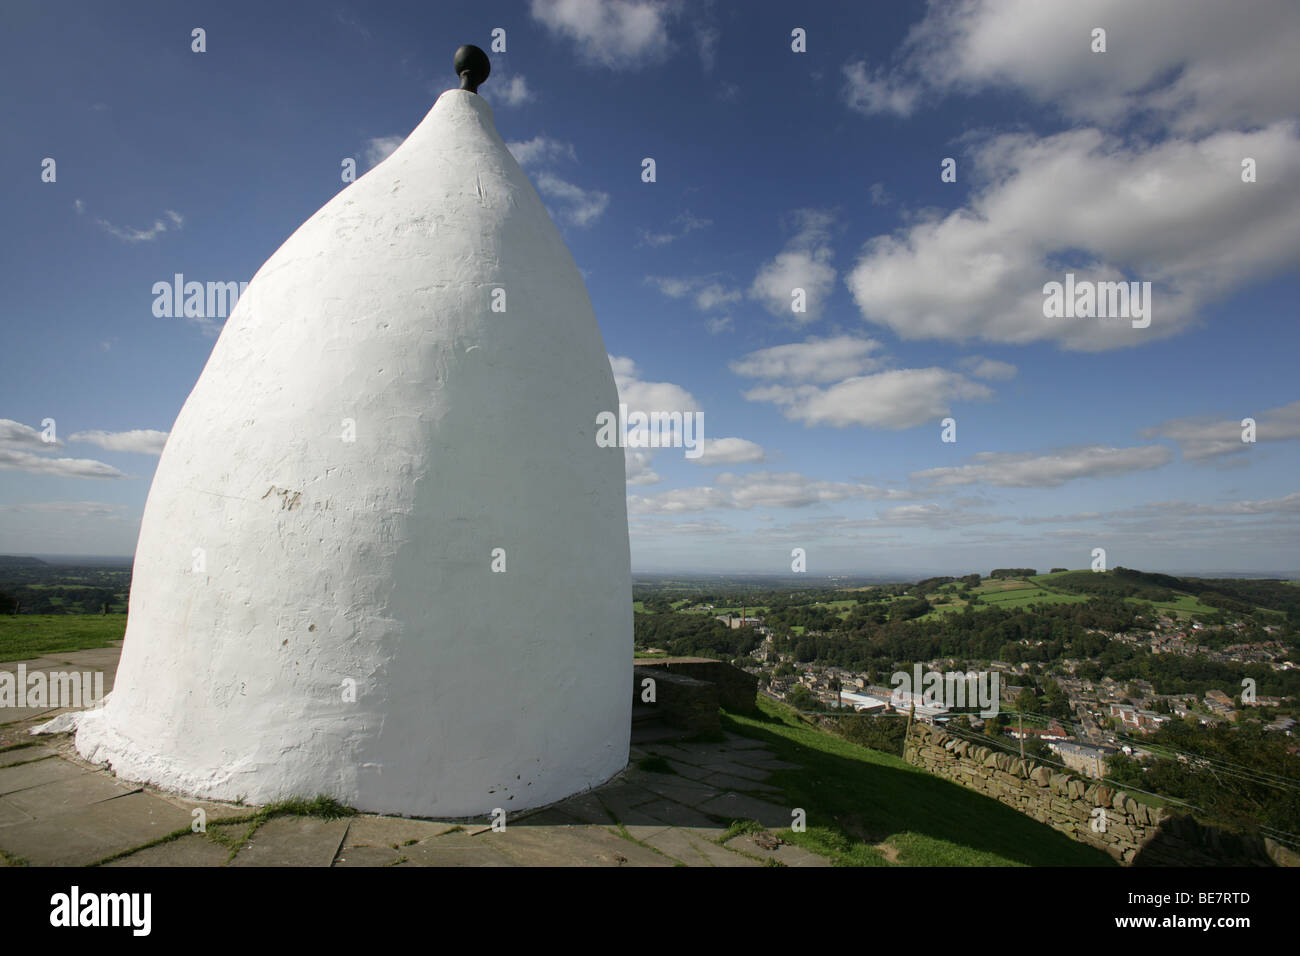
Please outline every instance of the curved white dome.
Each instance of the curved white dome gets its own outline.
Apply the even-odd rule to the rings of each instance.
[[[240,298],[168,439],[147,501],[136,555],[125,643],[114,691],[104,709],[83,714],[75,742],[83,757],[109,763],[122,776],[201,796],[255,802],[324,793],[361,810],[431,816],[461,816],[542,805],[606,781],[627,763],[631,700],[632,616],[623,452],[595,444],[596,416],[619,408],[615,383],[585,287],[542,202],[494,128],[489,106],[475,93],[451,89],[391,157],[326,203],[271,256]],[[505,312],[493,311],[494,289],[505,290]],[[505,573],[493,571],[494,548],[504,550]]]

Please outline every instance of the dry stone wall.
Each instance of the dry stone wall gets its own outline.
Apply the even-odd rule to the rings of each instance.
[[[1123,864],[1165,866],[1300,865],[1300,856],[1271,840],[1205,826],[1190,816],[1148,806],[1102,782],[1087,780],[950,734],[926,724],[913,724],[904,745],[904,760],[995,799],[1078,840],[1100,848]],[[1094,820],[1101,821],[1096,807],[1105,810],[1105,826],[1094,828]]]
[[[643,702],[644,679],[654,679],[655,699],[653,705],[662,720],[671,726],[699,733],[716,733],[720,728],[718,688],[715,684],[658,668],[638,666],[633,667],[633,707]]]
[[[688,657],[637,660],[637,666],[656,669],[710,683],[716,686],[720,705],[730,712],[756,713],[757,678],[727,662],[712,659]]]

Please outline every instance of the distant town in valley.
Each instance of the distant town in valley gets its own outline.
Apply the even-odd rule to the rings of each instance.
[[[1300,687],[1300,581],[1277,579],[1179,577],[1118,567],[1109,571],[1015,568],[889,584],[849,579],[804,583],[719,577],[707,580],[638,575],[634,587],[637,655],[698,656],[727,660],[757,677],[761,693],[808,713],[829,715],[825,723],[859,743],[900,754],[907,721],[932,723],[1039,761],[1146,794],[1152,802],[1193,805],[1206,816],[1237,825],[1260,823],[1291,833],[1300,832],[1300,744],[1295,735]],[[988,673],[998,680],[999,713],[986,719],[973,699],[963,707],[935,704],[891,678],[912,673],[918,664],[925,673]]]

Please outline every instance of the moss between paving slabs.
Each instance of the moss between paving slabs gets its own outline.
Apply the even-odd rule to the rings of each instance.
[[[781,838],[831,859],[838,865],[1030,866],[1035,865],[1116,866],[1106,853],[1083,844],[996,801],[932,775],[892,755],[870,750],[821,730],[788,706],[759,696],[757,716],[724,713],[722,723],[727,731],[763,741],[780,759],[800,765],[798,770],[775,770],[768,782],[783,789],[789,806],[807,811],[806,832],[778,831]]]
[[[274,818],[285,816],[314,817],[330,820],[356,815],[357,811],[325,796],[318,796],[310,800],[300,798],[269,804],[247,815],[211,822],[203,832],[208,839],[230,850],[226,863],[232,862],[240,850],[262,825]],[[194,832],[192,827],[185,827],[145,843],[110,855],[89,865],[100,866],[132,855],[146,849],[177,840]],[[248,827],[238,835],[227,830],[241,826]]]

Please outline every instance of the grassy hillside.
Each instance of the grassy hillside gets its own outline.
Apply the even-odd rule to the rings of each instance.
[[[1120,570],[1119,572],[1065,571],[1020,578],[985,579],[972,592],[983,602],[975,607],[1016,608],[1036,604],[1082,603],[1094,597],[1111,597],[1137,604],[1147,604],[1173,617],[1215,614],[1216,607],[1198,598],[1198,594],[1206,593],[1206,581]],[[919,619],[929,619],[965,607],[968,602],[959,597],[956,587],[950,584],[937,588],[926,596],[931,599],[940,594],[946,595],[950,602],[938,605]]]
[[[729,731],[765,741],[781,759],[800,765],[798,770],[777,771],[770,782],[783,788],[790,808],[803,808],[807,814],[807,832],[782,831],[780,836],[844,865],[987,866],[1045,865],[1104,866],[1115,865],[1107,854],[1082,844],[991,799],[920,770],[891,755],[861,747],[813,726],[785,705],[759,697],[760,716],[727,714],[723,721]]]
[[[123,639],[126,623],[126,613],[104,615],[93,614],[79,615],[0,615],[0,661],[26,660],[53,653],[109,646],[109,642]]]

